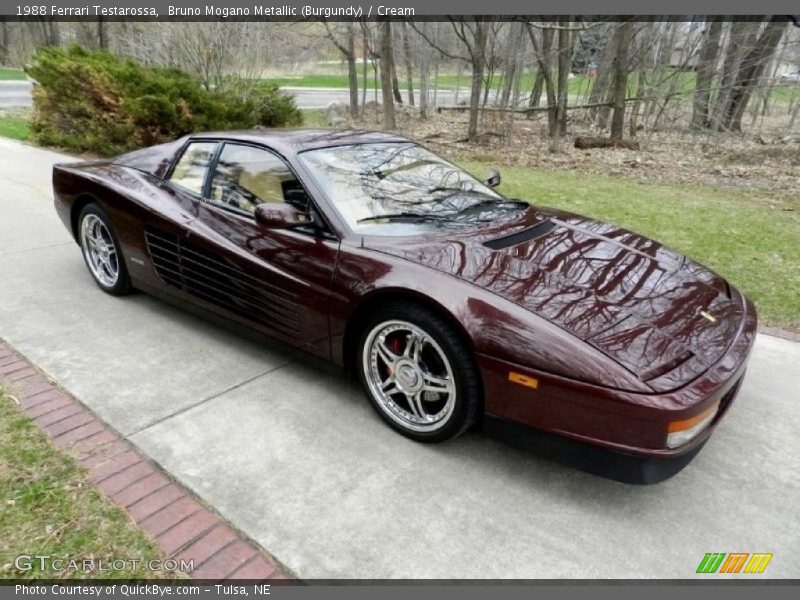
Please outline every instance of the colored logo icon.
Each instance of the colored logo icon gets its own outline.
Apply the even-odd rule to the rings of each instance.
[[[773,557],[773,553],[706,553],[704,557],[697,568],[696,572],[706,574],[737,574],[741,573],[752,574],[758,574],[763,573]]]

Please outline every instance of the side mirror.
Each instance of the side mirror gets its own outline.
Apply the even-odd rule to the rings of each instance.
[[[488,187],[493,188],[499,186],[501,182],[501,176],[498,170],[494,169],[491,169],[488,174],[484,182]]]
[[[272,229],[285,229],[305,224],[309,222],[308,216],[289,205],[284,203],[262,203],[257,206],[255,210],[255,217],[256,223],[262,227]]]

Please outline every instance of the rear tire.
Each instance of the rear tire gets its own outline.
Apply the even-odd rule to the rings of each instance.
[[[482,401],[480,379],[474,357],[460,334],[440,315],[424,306],[410,302],[393,302],[383,306],[370,317],[362,333],[358,347],[357,361],[359,377],[374,408],[389,426],[405,436],[420,442],[439,442],[458,436],[476,422]]]
[[[130,292],[132,288],[131,281],[122,254],[119,242],[109,218],[103,209],[96,203],[91,203],[83,208],[78,218],[78,238],[86,265],[95,282],[101,290],[111,295],[118,296],[124,295]]]

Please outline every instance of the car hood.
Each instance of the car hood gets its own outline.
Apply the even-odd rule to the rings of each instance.
[[[365,237],[364,246],[419,263],[474,284],[524,308],[549,321],[601,351],[655,391],[666,391],[687,384],[719,359],[734,339],[743,318],[743,303],[724,280],[706,268],[652,240],[607,223],[549,209],[530,209],[514,221],[476,232],[448,234],[426,239]]]

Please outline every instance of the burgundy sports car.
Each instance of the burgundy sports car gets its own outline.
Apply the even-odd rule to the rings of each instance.
[[[198,134],[108,160],[54,166],[53,181],[57,213],[78,242],[91,275],[102,290],[115,296],[139,289],[288,344],[357,375],[377,412],[391,428],[417,441],[443,441],[477,425],[517,442],[527,434],[568,442],[647,464],[678,465],[658,472],[673,473],[695,455],[727,411],[740,386],[756,331],[756,311],[744,295],[715,273],[652,240],[610,224],[504,197],[494,189],[501,179],[495,171],[483,182],[410,140],[386,133],[318,130],[260,131]],[[646,473],[641,480],[664,478]]]

